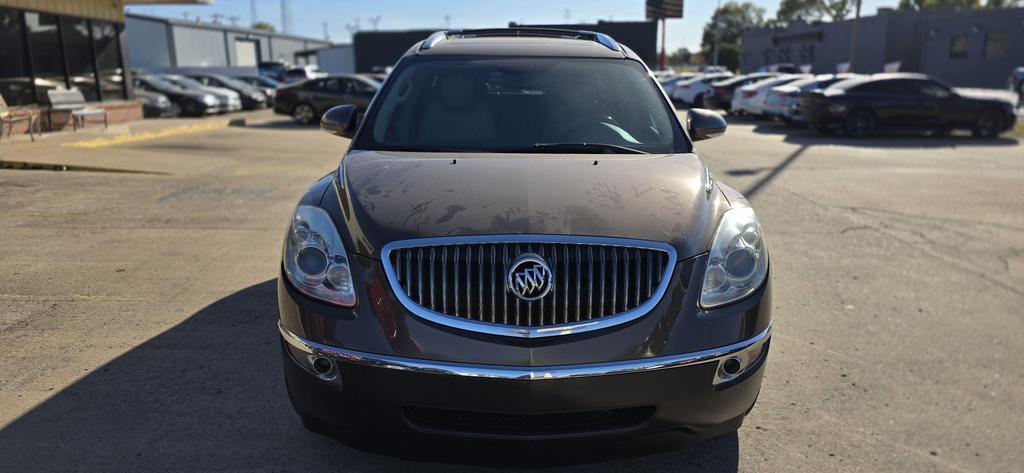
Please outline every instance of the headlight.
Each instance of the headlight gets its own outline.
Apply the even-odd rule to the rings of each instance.
[[[767,275],[768,263],[762,232],[754,211],[749,207],[736,207],[729,210],[724,214],[714,237],[704,277],[700,301],[701,307],[708,308],[720,306],[746,297],[760,287]]]
[[[355,305],[356,299],[348,258],[336,229],[329,215],[321,208],[309,206],[298,206],[287,235],[284,247],[283,260],[286,275],[291,283],[301,292],[309,296],[334,304],[346,307]]]
[[[212,95],[204,95],[202,99],[203,103],[209,106],[214,106],[219,104],[219,100],[215,97]]]

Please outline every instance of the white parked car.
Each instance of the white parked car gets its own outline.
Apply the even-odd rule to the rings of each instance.
[[[681,102],[690,106],[701,108],[705,106],[705,98],[709,97],[712,91],[711,83],[733,76],[732,72],[717,72],[715,73],[700,75],[683,81],[677,82],[676,87],[671,96],[674,101]]]
[[[748,114],[756,116],[761,116],[765,114],[764,106],[769,90],[777,86],[788,84],[797,80],[810,77],[810,75],[785,75],[762,80],[739,88],[734,94],[731,109],[733,113],[740,114]]]
[[[682,73],[677,73],[672,75],[665,79],[658,81],[668,96],[672,97],[674,91],[678,83],[694,77],[698,75],[698,73],[690,72],[686,72]]]
[[[859,76],[859,74],[843,73],[841,74],[823,74],[796,80],[787,84],[776,86],[769,90],[763,107],[765,115],[779,119],[788,124],[802,124],[806,122],[806,117],[800,106],[801,95],[805,92],[817,89],[823,89],[837,82]]]

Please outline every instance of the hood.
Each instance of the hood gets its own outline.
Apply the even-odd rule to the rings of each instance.
[[[706,251],[721,213],[728,209],[728,203],[715,186],[710,193],[705,189],[705,166],[692,154],[669,155],[459,154],[448,156],[428,153],[357,151],[349,153],[341,162],[344,186],[341,205],[355,252],[377,258],[382,247],[392,241],[430,237],[509,234],[546,234],[615,237],[665,242],[674,246],[681,260]]]
[[[1018,101],[1017,95],[1014,92],[1000,89],[961,88],[954,88],[955,93],[962,97],[975,100],[990,101],[994,101],[1008,104],[1013,107]]]

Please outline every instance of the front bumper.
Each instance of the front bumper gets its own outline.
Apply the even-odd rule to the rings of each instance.
[[[556,366],[526,367],[466,364],[377,355],[323,345],[297,336],[280,324],[286,379],[292,404],[301,415],[332,426],[342,439],[359,447],[405,456],[493,460],[514,452],[513,460],[532,461],[550,458],[557,451],[566,462],[590,461],[608,455],[645,453],[690,445],[736,430],[754,403],[759,392],[770,341],[771,325],[752,338],[735,344],[701,352],[625,361]],[[741,359],[743,370],[735,376],[724,375],[723,362],[732,359]],[[312,365],[316,359],[329,359],[333,368],[325,374],[318,374]],[[578,458],[564,457],[564,453],[578,444],[588,445]],[[473,449],[462,448],[471,441]]]

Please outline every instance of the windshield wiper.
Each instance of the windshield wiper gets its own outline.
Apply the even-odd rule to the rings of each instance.
[[[601,143],[535,143],[533,149],[538,152],[573,153],[593,153],[616,154],[649,154],[643,151],[623,146]]]

